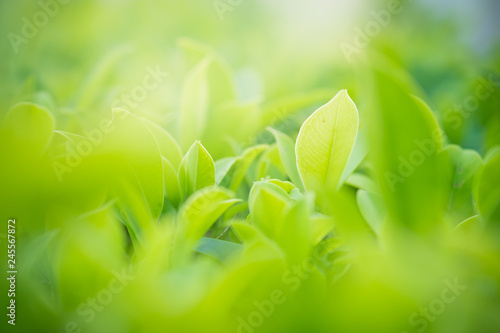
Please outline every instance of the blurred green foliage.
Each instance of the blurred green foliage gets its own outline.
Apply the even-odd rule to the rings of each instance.
[[[435,15],[422,5],[405,1],[399,14],[387,16],[387,26],[377,21],[369,10],[381,11],[389,5],[382,1],[363,3],[361,13],[352,16],[355,34],[375,23],[381,29],[351,59],[338,46],[347,38],[356,43],[348,27],[338,32],[328,25],[317,35],[300,35],[301,27],[283,24],[269,6],[257,1],[48,1],[0,1],[1,61],[0,96],[0,214],[2,221],[16,219],[16,327],[3,322],[1,327],[20,332],[389,332],[492,333],[500,330],[500,176],[500,68],[498,43],[482,54],[459,38],[467,22]],[[6,225],[0,238],[3,250],[8,244]],[[276,11],[286,16],[288,4]],[[7,272],[7,257],[0,266]],[[2,292],[10,287],[4,278]]]

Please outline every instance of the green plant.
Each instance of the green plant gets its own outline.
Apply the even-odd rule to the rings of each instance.
[[[19,256],[24,264],[22,287],[29,291],[32,324],[50,331],[76,327],[85,331],[141,331],[165,326],[180,331],[220,331],[239,330],[285,331],[297,324],[301,327],[317,326],[320,331],[341,329],[353,332],[402,330],[418,303],[433,295],[440,280],[457,278],[468,285],[476,274],[498,278],[498,269],[488,263],[499,254],[494,241],[498,231],[498,149],[493,149],[483,163],[479,155],[455,146],[445,146],[429,107],[409,95],[403,83],[375,70],[373,76],[378,104],[373,104],[378,115],[371,121],[362,117],[345,89],[302,123],[296,139],[269,126],[276,143],[252,145],[235,157],[213,158],[200,141],[195,141],[184,154],[168,131],[153,122],[116,108],[103,136],[85,152],[83,143],[93,138],[54,130],[54,118],[45,108],[29,103],[17,104],[7,115],[1,131],[2,142],[7,143],[2,164],[2,181],[14,194],[2,197],[18,220],[25,247]],[[67,161],[77,150],[83,155],[61,181],[53,161]],[[117,293],[111,293],[106,286],[131,264],[128,277]],[[419,160],[406,175],[398,174],[402,158],[413,159]],[[467,257],[484,262],[486,268],[469,268],[457,263]],[[374,318],[354,323],[344,318],[354,310]],[[462,297],[487,300],[469,290]],[[305,302],[315,304],[297,312],[294,307]],[[471,308],[473,304],[462,304],[449,312]],[[28,183],[31,195],[19,200]],[[360,132],[358,117],[366,122]],[[292,313],[299,317],[292,319],[285,314]],[[115,324],[109,328],[102,320]],[[391,320],[379,320],[390,314]],[[187,95],[193,87],[186,85]]]
[[[0,214],[3,221],[15,221],[15,242],[0,229],[1,247],[10,250],[8,259],[16,261],[16,327],[3,322],[8,329],[20,332],[298,332],[381,332],[490,333],[498,332],[500,303],[500,226],[500,168],[498,62],[494,52],[488,57],[488,74],[480,71],[477,58],[452,41],[453,29],[442,29],[410,5],[390,19],[391,26],[369,41],[379,52],[368,50],[352,68],[325,47],[331,43],[329,33],[322,41],[323,52],[316,52],[312,44],[292,46],[275,36],[274,17],[266,17],[256,2],[242,3],[238,10],[224,13],[226,26],[218,27],[196,6],[214,6],[209,2],[126,2],[110,5],[102,1],[74,2],[61,7],[56,17],[13,56],[2,45],[0,53],[8,58],[0,66],[9,69],[0,80]],[[73,43],[60,44],[61,19],[86,29],[76,29]],[[423,33],[407,41],[412,26],[404,20],[417,18]],[[0,27],[17,28],[15,18],[1,13]],[[437,51],[444,47],[461,56],[454,60]],[[478,104],[465,113],[445,106],[457,104],[463,108]],[[13,11],[27,5],[14,3],[0,5]],[[220,35],[234,36],[232,49]],[[11,288],[11,280],[3,280],[2,291]],[[9,272],[9,261],[2,260],[2,269]],[[259,33],[254,25],[257,18],[263,30]],[[165,40],[177,40],[166,47]]]

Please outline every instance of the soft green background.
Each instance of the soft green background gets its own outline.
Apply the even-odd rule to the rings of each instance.
[[[17,326],[11,327],[2,313],[2,329],[14,332],[424,332],[498,332],[500,307],[500,177],[500,48],[496,1],[402,1],[401,13],[384,17],[390,1],[166,1],[72,0],[64,4],[46,0],[52,15],[28,37],[22,33],[44,6],[37,1],[6,1],[0,1],[0,186],[1,250],[7,251],[7,219],[16,218]],[[347,59],[342,50],[363,38],[367,45]],[[456,282],[464,286],[448,304],[450,285]],[[425,318],[420,310],[441,304],[445,307]],[[358,35],[370,26],[379,27],[372,37]],[[332,99],[330,103],[304,122],[314,111]],[[1,281],[2,294],[9,289],[5,279]],[[25,38],[13,47],[12,38]],[[0,266],[6,271],[6,252]],[[422,154],[422,162],[412,163]]]

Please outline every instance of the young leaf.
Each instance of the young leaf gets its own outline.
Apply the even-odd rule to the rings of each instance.
[[[181,199],[184,200],[190,195],[200,189],[209,186],[215,185],[215,167],[213,159],[200,142],[196,141],[191,147],[182,160],[179,170],[179,180]]]
[[[254,252],[255,247],[265,248],[259,252],[259,256],[261,260],[270,260],[278,258],[283,260],[283,255],[282,251],[276,243],[265,235],[260,229],[253,225],[246,223],[242,223],[238,222],[231,225],[232,229],[240,241],[244,243],[246,251]]]
[[[271,179],[267,181],[280,187],[286,192],[287,192],[289,195],[292,190],[296,189],[296,188],[293,183],[287,181],[283,181],[276,179]]]
[[[412,88],[407,79],[400,78],[401,72],[394,73],[394,65],[386,65],[389,67],[377,68],[373,71],[373,89],[372,93],[374,116],[371,123],[370,142],[373,148],[374,165],[381,192],[389,213],[391,223],[399,224],[409,229],[424,233],[434,230],[441,230],[443,213],[448,193],[449,175],[446,165],[440,158],[439,153],[442,148],[442,137],[436,120],[432,112],[425,103],[411,95]]]
[[[226,157],[215,161],[215,181],[217,185],[223,180],[231,168],[237,160],[237,158],[235,157]]]
[[[454,233],[458,233],[468,237],[472,237],[475,233],[482,231],[483,227],[480,216],[479,215],[475,215],[471,217],[470,217],[462,222],[456,226],[453,230]]]
[[[458,146],[454,145],[448,145],[445,149],[450,155],[452,163],[454,167],[454,174],[453,185],[455,188],[459,188],[463,187],[465,183],[473,177],[481,166],[482,162],[481,156],[476,151],[467,149],[463,149]]]
[[[347,184],[356,188],[376,193],[380,192],[379,191],[377,184],[369,177],[363,174],[359,173],[353,173],[347,178],[346,183]]]
[[[333,230],[334,226],[334,222],[332,218],[328,216],[319,214],[316,214],[311,217],[311,233],[312,245],[317,245]]]
[[[293,140],[285,134],[279,131],[272,128],[268,127],[268,130],[274,135],[279,151],[280,158],[289,178],[301,191],[305,190],[297,168],[296,156],[295,151],[295,146]]]
[[[180,38],[179,43],[188,67],[191,67],[199,63],[205,59],[210,58],[211,61],[207,69],[207,78],[210,88],[210,102],[213,107],[216,108],[223,103],[235,100],[236,96],[232,74],[230,67],[226,63],[215,51],[208,46],[192,39],[184,38]]]
[[[348,95],[346,90],[342,90],[328,103],[314,112],[303,124],[299,133],[296,144],[297,167],[301,178],[306,189],[314,191],[321,192],[327,189],[335,190],[341,185],[340,180],[356,140],[359,122],[357,108]]]
[[[220,184],[234,191],[236,191],[244,178],[251,164],[260,153],[265,150],[269,146],[265,145],[258,145],[249,148],[245,150],[241,156],[237,158],[235,162],[233,163],[223,179],[222,179]]]
[[[231,199],[234,197],[234,193],[223,188],[217,187],[209,187],[201,190],[192,195],[183,205],[179,213],[179,218],[183,227],[185,237],[189,239],[199,239],[206,233],[219,216],[223,214],[225,210],[240,200],[236,199]]]
[[[251,184],[255,181],[265,179],[268,177],[279,179],[282,179],[286,177],[286,172],[282,164],[281,157],[280,159],[278,146],[276,144],[272,144],[265,150],[255,162],[251,164],[250,170],[247,174],[247,182]]]
[[[176,170],[172,165],[166,158],[162,156],[163,167],[164,183],[165,196],[169,199],[172,204],[176,206],[179,204],[181,196],[178,177]]]
[[[326,204],[324,207],[325,213],[333,217],[337,231],[342,235],[342,241],[353,246],[358,246],[362,244],[366,245],[373,241],[373,237],[371,232],[357,205],[356,194],[351,188],[343,186],[338,191],[331,193],[325,200]]]
[[[231,226],[236,235],[240,241],[246,244],[247,243],[251,243],[257,241],[261,241],[265,239],[265,236],[254,226],[250,224],[246,223],[236,222],[238,223],[233,223]]]
[[[155,123],[142,117],[142,120],[146,125],[151,132],[155,139],[157,143],[161,153],[171,164],[176,170],[178,169],[182,159],[183,155],[181,150],[178,144],[172,136],[164,129]]]
[[[488,223],[494,223],[498,226],[500,222],[500,149],[499,148],[491,150],[486,159],[485,164],[479,172],[475,192],[477,207],[482,218]]]
[[[463,149],[455,145],[449,145],[443,150],[443,154],[446,154],[449,159],[450,172],[452,176],[450,185],[450,191],[448,212],[457,223],[475,214],[475,207],[473,195],[473,178],[482,165],[482,161],[481,157],[476,151]]]
[[[230,151],[230,146],[228,140],[235,139],[239,141],[250,136],[258,120],[259,113],[255,105],[240,105],[236,103],[236,95],[235,84],[232,71],[226,62],[213,50],[209,47],[201,43],[183,37],[179,42],[186,64],[189,68],[209,57],[211,60],[206,69],[206,80],[208,88],[208,111],[206,117],[206,122],[202,137],[201,135],[195,139],[202,139],[205,145],[215,159],[219,159],[229,155]]]
[[[386,212],[384,207],[382,198],[375,193],[363,190],[358,190],[356,196],[357,202],[361,213],[367,222],[377,235],[380,235],[382,231],[382,226],[386,216]]]
[[[274,239],[281,228],[283,221],[283,215],[285,211],[289,206],[291,200],[289,196],[281,187],[266,181],[260,181],[254,183],[249,195],[249,209],[254,223],[270,238]]]
[[[243,249],[243,245],[232,242],[212,238],[202,237],[199,241],[196,246],[196,250],[197,252],[214,258],[223,263],[226,263],[235,256],[239,254]]]
[[[366,125],[360,129],[352,153],[341,177],[340,184],[342,184],[351,176],[358,166],[359,166],[366,156],[368,152],[368,130]]]
[[[50,141],[54,127],[54,119],[47,109],[31,103],[18,103],[8,112],[2,127],[2,142],[9,142],[9,146],[13,149],[31,152],[39,156],[44,150]]]
[[[302,262],[307,255],[309,248],[311,236],[311,231],[310,216],[312,212],[313,203],[311,202],[312,197],[305,196],[298,201],[294,202],[292,206],[284,213],[284,221],[283,225],[278,225],[277,234],[277,242],[284,251],[289,262]]]

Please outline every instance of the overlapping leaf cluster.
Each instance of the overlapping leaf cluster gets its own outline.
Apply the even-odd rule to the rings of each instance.
[[[488,319],[498,305],[498,292],[483,291],[500,285],[498,227],[500,220],[500,149],[492,148],[484,158],[475,152],[447,143],[429,106],[411,94],[420,93],[398,68],[384,61],[374,62],[360,79],[356,92],[362,106],[359,111],[346,90],[331,93],[332,99],[307,117],[298,128],[274,121],[306,110],[324,93],[280,102],[288,108],[285,114],[273,115],[277,107],[265,109],[236,103],[230,71],[211,53],[200,55],[188,76],[180,98],[176,130],[169,130],[142,115],[116,108],[100,130],[74,134],[61,125],[46,107],[31,103],[16,104],[4,118],[0,138],[3,150],[0,179],[9,192],[2,196],[3,209],[19,221],[21,297],[19,303],[28,318],[21,325],[39,331],[64,331],[69,323],[76,323],[83,332],[237,332],[242,331],[277,332],[389,332],[408,329],[408,318],[422,305],[439,296],[444,279],[461,279],[471,290],[441,318],[435,332],[448,332],[449,327],[463,327],[460,332],[472,332],[479,326],[484,332],[498,324]],[[89,301],[99,299],[115,278],[128,275],[121,292],[112,294],[112,301],[94,307]],[[484,314],[472,311],[478,306]]]

